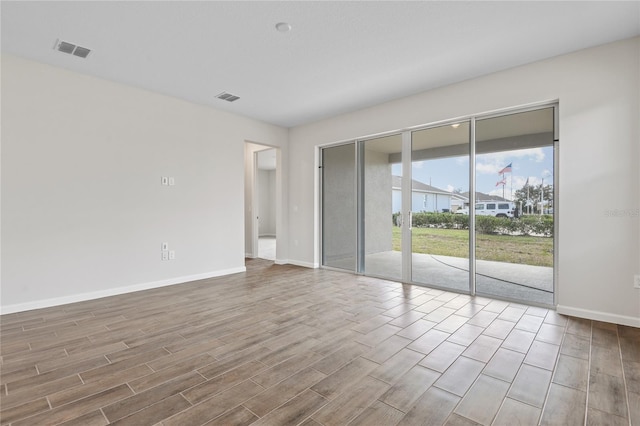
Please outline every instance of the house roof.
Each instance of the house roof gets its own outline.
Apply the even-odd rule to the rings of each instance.
[[[494,195],[490,195],[485,193],[480,192],[476,192],[476,202],[491,201],[511,201],[502,197]],[[469,197],[469,193],[468,191],[460,194],[460,195],[464,196],[468,201]]]
[[[431,186],[416,180],[412,180],[412,190],[415,191],[440,194],[448,195],[452,195],[452,193],[442,189]],[[393,175],[392,187],[398,189],[402,187],[402,177]]]

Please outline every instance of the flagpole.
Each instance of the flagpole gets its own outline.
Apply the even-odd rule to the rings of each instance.
[[[528,177],[526,185],[527,187],[527,203],[528,211],[529,215],[531,213],[530,206],[530,202],[529,185],[529,179]]]
[[[544,209],[544,197],[543,199],[544,193],[544,178],[542,178],[541,191],[541,195],[540,199],[541,203],[540,214],[541,216]]]
[[[503,172],[502,177],[503,194],[503,197],[501,198],[505,199],[505,183],[504,178],[505,180],[505,175]]]

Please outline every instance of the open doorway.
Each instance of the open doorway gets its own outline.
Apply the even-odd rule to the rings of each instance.
[[[264,259],[271,260],[275,260],[276,256],[276,149],[271,149],[260,151],[255,154],[257,158],[256,177],[257,206],[258,246],[258,257]]]
[[[278,209],[278,183],[279,175],[278,171],[279,149],[269,146],[247,142],[245,146],[245,258],[259,258],[274,261],[276,260]]]

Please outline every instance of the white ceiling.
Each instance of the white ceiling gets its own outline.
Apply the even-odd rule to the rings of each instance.
[[[71,1],[19,2],[1,1],[2,51],[57,66],[207,105],[287,127],[299,125],[515,66],[640,34],[640,1],[537,1],[490,2],[480,1],[308,2],[129,1],[125,2]],[[94,50],[86,60],[55,51],[53,47],[58,38]],[[241,97],[237,102],[230,103],[214,98],[223,90]],[[277,22],[289,22],[294,29],[283,34],[274,29]]]

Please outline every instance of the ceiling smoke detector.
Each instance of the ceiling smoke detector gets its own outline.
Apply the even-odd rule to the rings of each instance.
[[[54,47],[55,50],[82,58],[87,58],[91,51],[90,49],[66,42],[58,39]]]
[[[239,97],[235,95],[225,92],[219,93],[221,94],[216,95],[216,98],[230,102],[233,102],[239,99]]]
[[[291,24],[284,22],[280,22],[276,24],[275,27],[279,32],[284,33],[291,31],[292,27]]]

